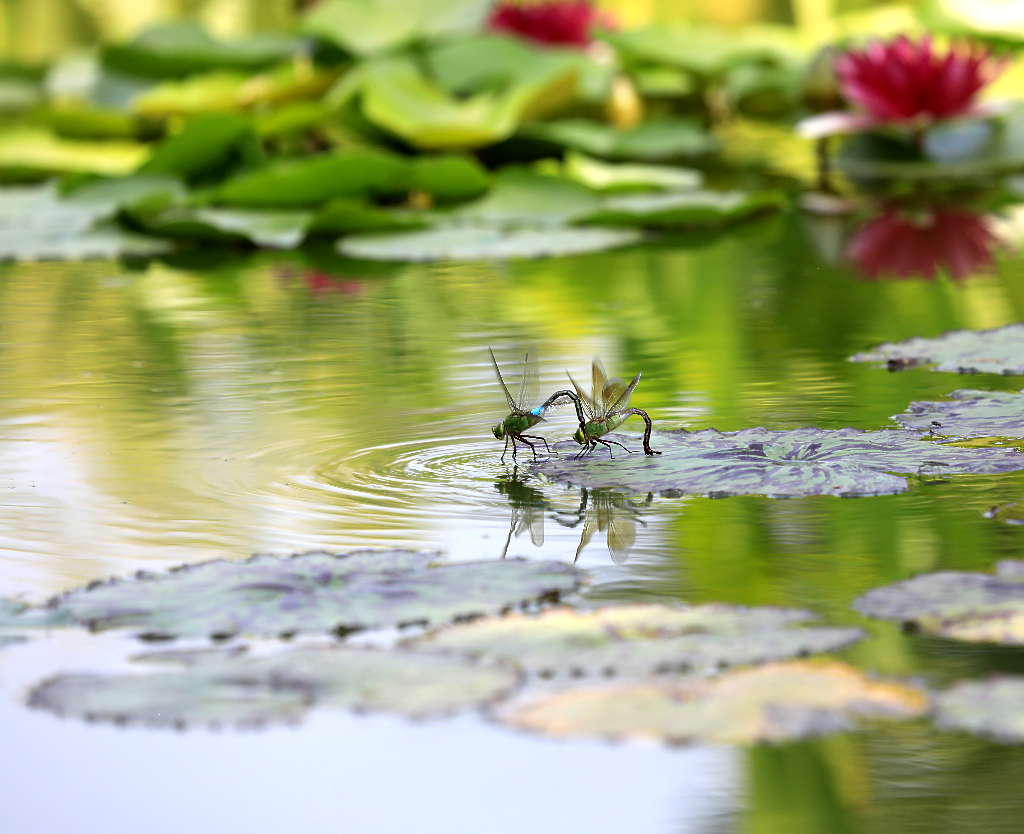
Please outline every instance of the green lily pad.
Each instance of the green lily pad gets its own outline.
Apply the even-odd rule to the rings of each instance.
[[[392,50],[415,41],[474,32],[481,28],[491,5],[490,0],[421,0],[411,3],[400,0],[326,0],[315,5],[305,17],[302,26],[303,32],[333,43],[351,54],[364,56]]]
[[[106,67],[131,75],[152,78],[174,78],[216,70],[235,70],[241,72],[251,72],[287,60],[297,52],[300,43],[293,38],[266,34],[230,41],[221,41],[213,37],[199,26],[188,21],[162,24],[148,29],[129,42],[109,44],[103,48],[102,61]]]
[[[713,678],[615,684],[574,689],[512,703],[498,711],[499,720],[510,726],[556,737],[594,736],[619,740],[640,739],[672,743],[752,744],[784,741],[848,730],[861,718],[910,718],[922,714],[928,708],[928,698],[922,691],[901,683],[872,681],[851,666],[836,662],[791,661],[732,671]]]
[[[217,112],[227,112],[239,109],[241,92],[249,76],[240,73],[219,71],[190,77],[180,81],[168,81],[153,87],[136,97],[133,102],[134,111],[143,115],[163,118]]]
[[[716,225],[735,221],[756,213],[779,208],[783,202],[780,195],[769,192],[758,192],[688,190],[654,194],[631,194],[610,196],[603,200],[599,209],[585,218],[586,223],[626,226],[636,225],[651,228]]]
[[[309,234],[335,235],[354,233],[417,229],[428,225],[431,219],[429,212],[387,208],[377,206],[351,199],[340,198],[329,201],[317,211],[308,228]]]
[[[76,260],[94,258],[113,258],[125,255],[151,255],[166,251],[170,247],[166,242],[123,230],[102,222],[117,210],[114,203],[61,200],[51,184],[39,186],[3,189],[0,193],[0,260],[17,260],[24,261],[59,259]]]
[[[579,228],[563,227],[503,229],[497,226],[443,226],[425,230],[392,234],[352,235],[338,242],[338,249],[343,255],[371,260],[404,261],[434,261],[445,260],[466,261],[553,257],[601,251],[635,243],[643,238],[636,230],[607,228]]]
[[[1024,324],[1018,323],[988,330],[970,330],[952,331],[935,338],[913,338],[899,343],[884,343],[868,351],[851,356],[851,362],[885,362],[891,370],[921,365],[931,365],[934,371],[962,373],[993,373],[1009,375],[1024,375]]]
[[[814,495],[861,496],[893,494],[909,489],[909,480],[893,472],[929,477],[963,474],[992,474],[1024,469],[1024,454],[1008,448],[969,449],[919,439],[915,434],[897,430],[866,432],[850,428],[838,430],[810,428],[782,431],[759,428],[723,433],[712,429],[696,432],[655,432],[650,444],[662,455],[655,457],[618,451],[612,460],[604,449],[578,460],[568,454],[580,448],[569,440],[552,447],[564,454],[538,463],[536,469],[551,479],[592,489],[611,488],[633,493],[659,492],[670,495],[692,494],[719,497],[738,495],[764,495],[770,497],[794,497]],[[638,440],[623,435],[608,435],[627,446],[638,447]]]
[[[439,44],[430,50],[426,57],[431,75],[444,88],[454,94],[463,95],[502,88],[521,75],[532,62],[546,60],[550,51],[538,49],[523,39],[499,34],[484,33],[473,37],[462,38]],[[562,59],[569,57],[569,53],[562,50],[552,50]]]
[[[360,149],[298,159],[276,161],[260,169],[242,174],[227,181],[215,191],[214,199],[225,204],[248,207],[301,207],[317,205],[335,197],[363,197],[373,194],[398,194],[408,186],[409,173],[406,164],[398,156],[378,150]]]
[[[589,157],[583,154],[569,151],[566,155],[563,167],[563,175],[597,191],[635,191],[639,190],[680,191],[699,188],[704,180],[700,172],[690,168],[629,163],[612,163]]]
[[[514,614],[447,626],[405,642],[408,647],[466,654],[479,658],[513,662],[528,671],[546,676],[557,673],[588,674],[644,675],[661,671],[712,672],[729,665],[747,664],[839,649],[859,640],[864,634],[856,628],[789,628],[794,624],[811,618],[809,613],[795,610],[707,605],[691,607],[637,604],[578,611],[568,608],[550,609],[535,616]]]
[[[1024,525],[1024,500],[993,507],[984,514],[986,518],[994,519],[1010,525]]]
[[[895,620],[912,625],[929,634],[962,641],[1024,645],[1024,561],[1002,561],[997,564],[995,574],[954,571],[944,571],[920,575],[907,580],[871,590],[857,599],[853,606],[865,615],[881,619]]]
[[[655,162],[705,155],[718,149],[718,141],[703,128],[697,119],[677,117],[663,117],[650,120],[628,129],[618,129],[609,124],[583,119],[564,119],[532,124],[523,128],[521,132],[525,137],[542,140],[603,158]]]
[[[440,202],[457,202],[475,197],[486,191],[490,185],[490,176],[484,168],[471,157],[454,155],[422,156],[410,160],[410,181],[409,185],[411,189],[428,193]]]
[[[565,224],[590,214],[600,205],[598,197],[584,186],[560,177],[550,176],[526,169],[511,168],[498,174],[489,193],[478,201],[459,208],[453,215],[460,220],[495,226],[544,226]]]
[[[297,722],[314,706],[356,710],[384,711],[419,718],[446,714],[490,703],[518,686],[518,673],[510,667],[472,663],[460,658],[337,646],[297,648],[268,656],[209,656],[191,662],[184,671],[108,676],[75,674],[58,676],[37,686],[29,695],[30,707],[87,719],[162,727],[259,725],[271,722]]]
[[[178,237],[219,240],[241,237],[262,248],[289,249],[298,246],[304,238],[314,216],[312,212],[279,210],[224,208],[199,208],[177,207],[147,218],[144,226],[152,233]]]
[[[580,573],[563,563],[514,560],[436,565],[434,554],[396,551],[357,551],[347,554],[314,552],[285,557],[258,555],[244,561],[216,561],[187,565],[165,574],[146,575],[133,582],[113,580],[72,591],[52,603],[74,621],[96,630],[127,628],[148,637],[231,635],[240,633],[271,636],[299,632],[342,630],[399,625],[416,622],[441,623],[462,615],[485,614],[574,591],[580,583]]]
[[[160,144],[145,163],[139,169],[138,173],[154,175],[169,175],[193,181],[209,177],[220,179],[234,167],[252,165],[262,161],[262,156],[257,139],[250,123],[244,119],[230,114],[210,114],[192,118],[181,131]]]
[[[912,402],[903,413],[894,415],[893,419],[905,428],[928,432],[947,437],[1001,437],[1024,438],[1024,392],[1016,393],[976,390],[957,390],[948,395],[952,400],[939,402],[923,401]]]
[[[145,145],[129,141],[89,141],[62,138],[47,130],[34,127],[17,127],[0,132],[0,174],[9,173],[37,178],[64,173],[91,173],[114,176],[131,172],[146,158],[149,152]]]
[[[82,183],[63,195],[64,203],[83,207],[92,206],[104,212],[115,210],[144,210],[153,206],[161,207],[179,202],[185,198],[185,190],[181,182],[175,178],[167,176],[138,174],[126,177],[94,179]]]
[[[1024,743],[1024,676],[1000,676],[981,681],[963,681],[941,693],[935,699],[934,711],[936,724],[944,728],[961,730],[1007,743]]]

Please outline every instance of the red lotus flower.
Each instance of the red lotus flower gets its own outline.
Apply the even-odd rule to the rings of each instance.
[[[599,27],[610,28],[615,24],[610,17],[585,0],[550,0],[542,2],[529,3],[501,2],[492,12],[488,25],[492,30],[516,35],[541,44],[548,45],[585,47],[590,44],[592,29]]]
[[[853,113],[827,113],[805,120],[799,128],[804,135],[818,137],[832,133],[868,130],[887,125],[922,126],[945,119],[983,115],[989,111],[977,103],[976,98],[981,89],[997,77],[1007,62],[993,56],[985,47],[964,42],[953,44],[941,55],[927,36],[915,42],[904,35],[887,42],[877,41],[860,50],[847,51],[836,59],[835,68],[840,88],[845,98],[859,109]]]
[[[961,279],[993,265],[993,251],[999,243],[985,216],[968,210],[944,207],[915,212],[896,206],[889,206],[859,229],[847,246],[844,254],[866,278],[875,279],[886,277],[935,279],[943,269],[954,279]]]

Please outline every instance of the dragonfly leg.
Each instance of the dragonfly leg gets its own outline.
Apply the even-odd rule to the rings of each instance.
[[[506,435],[505,439],[505,443],[502,455],[499,462],[504,463],[505,457],[507,453],[509,445],[510,436]]]
[[[534,461],[537,459],[537,455],[535,445],[527,440],[526,440],[524,435],[518,435],[514,438],[520,442],[521,442],[530,447],[533,454]]]
[[[609,449],[609,458],[613,460],[612,447],[610,443],[600,438],[594,438],[595,442],[601,444],[605,446]]]
[[[548,443],[545,438],[541,436],[527,435],[519,435],[523,438],[528,438],[541,441],[543,443],[547,453],[550,455],[551,451]]]
[[[633,451],[617,441],[612,440],[610,441],[605,441],[608,443],[614,444],[621,447],[631,455]]]

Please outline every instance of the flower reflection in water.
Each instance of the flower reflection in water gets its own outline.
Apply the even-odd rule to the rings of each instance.
[[[925,208],[911,208],[890,204],[857,231],[846,246],[844,255],[865,278],[874,279],[890,277],[903,279],[918,278],[933,280],[943,272],[956,280],[993,267],[994,251],[1000,243],[988,216],[967,209],[944,206]]]
[[[614,28],[614,22],[611,17],[585,0],[552,0],[541,2],[503,2],[496,6],[489,20],[489,27],[495,31],[515,35],[544,45],[585,47],[590,45],[594,28]]]

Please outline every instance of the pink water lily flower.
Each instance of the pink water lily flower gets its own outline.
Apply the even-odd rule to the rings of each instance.
[[[864,277],[871,279],[890,278],[921,278],[933,281],[943,270],[953,279],[963,279],[974,273],[991,268],[994,262],[994,251],[1000,243],[986,216],[964,209],[944,207],[913,211],[901,206],[889,206],[858,230],[847,245],[844,255]]]
[[[899,126],[918,129],[941,120],[988,115],[992,110],[977,102],[978,93],[1004,70],[1006,62],[996,57],[984,46],[967,42],[952,43],[942,54],[927,35],[915,41],[904,35],[888,41],[875,41],[862,49],[846,51],[836,59],[835,69],[840,89],[845,99],[857,109],[852,112],[829,112],[806,119],[798,126],[802,135],[812,138],[838,133],[860,132],[888,126]]]
[[[547,0],[526,3],[505,1],[495,7],[489,19],[489,28],[495,31],[511,34],[545,45],[586,47],[591,43],[593,30],[600,27],[613,29],[614,23],[610,16],[595,7],[586,0]]]

